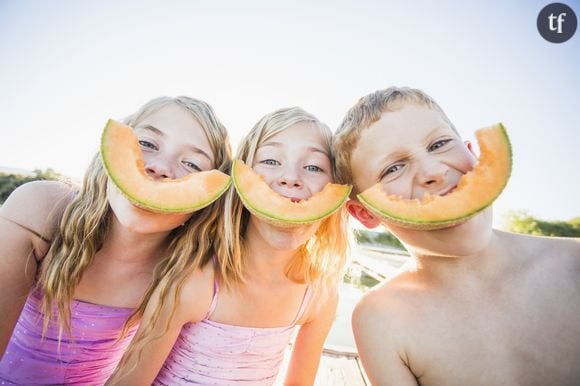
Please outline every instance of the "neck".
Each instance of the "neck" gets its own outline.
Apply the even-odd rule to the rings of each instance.
[[[439,230],[429,231],[419,231],[393,227],[389,227],[396,236],[403,241],[416,262],[418,272],[443,279],[457,274],[461,277],[468,275],[494,275],[513,259],[505,259],[509,237],[507,239],[504,232],[493,230],[491,226],[492,218],[490,209],[457,226]]]
[[[254,280],[259,280],[271,282],[286,278],[285,270],[291,260],[295,258],[300,252],[300,248],[276,248],[266,241],[262,237],[252,226],[249,226],[246,232],[244,251],[244,260],[246,275]]]
[[[492,230],[485,242],[478,245],[473,245],[473,248],[461,248],[458,245],[455,251],[453,244],[442,251],[410,247],[411,254],[414,258],[419,266],[424,268],[444,266],[454,267],[465,266],[477,266],[484,263],[485,258],[490,255],[497,240],[497,234]]]
[[[99,250],[100,260],[105,260],[128,264],[143,264],[148,262],[155,263],[167,250],[167,237],[169,232],[150,234],[140,234],[132,232],[126,228],[121,226],[116,220],[113,220],[110,230],[105,240],[101,249]]]

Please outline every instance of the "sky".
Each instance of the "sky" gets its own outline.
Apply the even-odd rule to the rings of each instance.
[[[439,1],[251,1],[94,1],[0,1],[0,166],[30,170],[51,168],[70,177],[80,180],[91,156],[97,151],[102,128],[109,118],[123,119],[153,97],[187,95],[208,101],[229,130],[234,148],[242,136],[265,114],[281,107],[301,106],[335,129],[348,109],[363,95],[392,85],[418,87],[432,96],[443,108],[465,139],[474,140],[474,130],[503,121],[511,138],[514,156],[512,178],[495,205],[496,222],[511,210],[522,210],[545,220],[566,220],[580,215],[580,97],[580,30],[566,43],[556,44],[545,41],[537,31],[536,18],[547,1],[489,1],[485,2]],[[580,18],[580,1],[566,2]]]

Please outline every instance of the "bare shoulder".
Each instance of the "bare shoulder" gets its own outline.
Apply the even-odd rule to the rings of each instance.
[[[552,264],[557,261],[558,264],[566,268],[580,268],[580,238],[545,237],[506,233],[505,236],[509,241],[508,247],[512,251],[516,251],[520,254],[523,254],[541,264]]]
[[[185,278],[180,291],[178,304],[181,311],[181,316],[185,322],[196,322],[202,320],[207,314],[211,305],[214,294],[214,268],[211,262],[202,267],[194,270]]]
[[[546,260],[557,260],[558,264],[563,268],[569,272],[576,275],[580,274],[580,238],[540,238],[539,242],[543,246],[542,251]]]
[[[372,384],[383,385],[417,385],[408,360],[413,344],[413,323],[409,323],[412,319],[413,313],[408,303],[416,303],[421,291],[418,285],[416,275],[412,272],[406,271],[381,284],[362,298],[355,308],[352,317],[352,324],[356,345],[363,365]]]
[[[320,318],[335,318],[339,298],[338,291],[338,287],[330,289],[324,293],[320,292],[314,292],[308,305],[306,311],[302,317],[298,322],[298,324],[305,324]]]
[[[370,328],[375,327],[383,329],[404,328],[408,312],[420,297],[421,287],[414,271],[403,271],[389,280],[379,284],[362,297],[354,309],[352,317],[353,324],[353,328]]]
[[[32,231],[46,239],[51,239],[65,209],[75,197],[77,189],[71,185],[63,182],[53,181],[33,181],[22,185],[15,189],[0,209],[1,216],[6,219],[22,226]]]

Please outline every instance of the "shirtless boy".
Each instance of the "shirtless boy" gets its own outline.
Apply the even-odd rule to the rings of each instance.
[[[580,240],[537,237],[509,233],[492,229],[492,208],[488,209],[458,225],[440,230],[424,231],[407,229],[375,216],[356,200],[356,195],[380,181],[386,192],[409,198],[421,198],[425,192],[443,195],[453,190],[461,176],[472,168],[476,161],[470,142],[463,142],[455,128],[441,108],[426,94],[416,89],[391,87],[363,97],[348,112],[336,134],[334,148],[340,181],[354,184],[353,197],[347,205],[349,212],[368,228],[383,225],[405,244],[415,264],[369,292],[358,304],[353,314],[353,328],[360,357],[373,385],[444,385],[449,386],[482,385],[580,385]]]

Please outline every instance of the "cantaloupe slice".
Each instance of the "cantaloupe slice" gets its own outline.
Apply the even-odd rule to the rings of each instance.
[[[230,185],[231,177],[217,170],[194,173],[178,179],[153,180],[145,171],[143,157],[138,140],[131,127],[122,124],[113,120],[109,120],[103,131],[101,139],[101,156],[109,177],[123,194],[133,203],[138,206],[155,212],[168,213],[189,213],[200,209],[212,203],[222,195]]]
[[[253,214],[272,224],[283,227],[288,227],[312,223],[320,220],[332,214],[341,208],[348,198],[351,190],[351,186],[329,183],[318,193],[305,200],[295,202],[288,198],[283,196],[271,189],[261,176],[240,160],[234,160],[232,168],[232,179],[237,192],[245,207]]]
[[[512,156],[511,145],[506,131],[503,125],[499,123],[490,127],[478,130],[476,136],[480,149],[480,157],[473,170],[464,175],[460,180],[457,187],[448,195],[440,196],[425,194],[422,199],[404,199],[399,196],[387,195],[379,182],[357,196],[360,202],[368,209],[376,215],[386,220],[408,228],[425,230],[443,228],[455,225],[468,219],[487,208],[500,194],[506,185],[511,173],[512,163]]]

